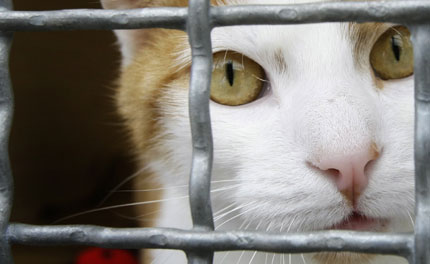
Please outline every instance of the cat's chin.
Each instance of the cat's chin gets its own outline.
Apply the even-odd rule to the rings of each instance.
[[[389,221],[386,219],[375,218],[371,218],[357,212],[353,212],[345,218],[340,222],[336,224],[328,229],[343,230],[366,231],[381,232],[386,231]]]

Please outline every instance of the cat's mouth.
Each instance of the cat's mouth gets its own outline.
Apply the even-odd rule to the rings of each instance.
[[[331,229],[343,230],[366,231],[375,231],[377,232],[384,231],[389,221],[385,219],[375,218],[371,218],[357,212],[354,212],[348,216],[340,222],[334,225]]]

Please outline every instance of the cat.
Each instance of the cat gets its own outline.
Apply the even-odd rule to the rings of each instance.
[[[413,138],[414,89],[413,74],[413,52],[408,29],[404,26],[385,23],[322,23],[305,25],[249,26],[233,26],[213,29],[212,36],[214,60],[210,107],[214,140],[214,163],[211,194],[217,230],[253,230],[277,232],[295,232],[334,229],[385,232],[409,232],[413,230],[414,193]],[[149,179],[157,179],[162,191],[158,198],[165,201],[152,211],[158,212],[152,226],[160,227],[191,228],[187,186],[191,157],[191,139],[188,115],[188,91],[191,55],[186,34],[181,31],[158,29],[116,31],[123,57],[121,74],[116,97],[119,111],[129,131],[134,153],[142,172],[135,181],[137,200],[149,199],[140,191]],[[407,263],[405,258],[351,253],[274,254],[262,252],[216,252],[214,263],[305,263],[310,264],[333,263],[358,264]],[[113,9],[172,6],[185,8],[187,0],[102,0],[104,8]],[[152,250],[147,263],[187,263],[184,253],[165,250]],[[214,6],[252,4],[292,4],[310,2],[305,0],[226,0],[211,2]]]

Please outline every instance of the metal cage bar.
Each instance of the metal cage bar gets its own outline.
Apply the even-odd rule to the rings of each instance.
[[[318,251],[350,251],[399,255],[408,258],[413,264],[430,264],[430,190],[430,25],[430,0],[358,2],[341,2],[276,6],[249,6],[209,7],[209,0],[190,0],[190,8],[152,8],[132,10],[76,10],[35,12],[9,11],[4,8],[11,8],[10,0],[0,0],[0,31],[0,81],[0,177],[0,263],[12,263],[8,243],[39,245],[72,244],[112,247],[181,249],[188,253],[190,263],[211,263],[213,251],[236,250],[257,250],[290,253]],[[368,22],[372,21],[401,23],[412,25],[415,61],[416,111],[416,139],[415,143],[416,175],[416,223],[415,234],[388,234],[336,231],[330,231],[296,234],[284,234],[249,232],[214,232],[209,193],[212,156],[212,144],[208,106],[211,68],[210,41],[210,30],[217,26],[263,24],[287,24],[347,21]],[[155,27],[185,29],[186,24],[193,53],[193,66],[190,93],[190,113],[193,136],[193,165],[190,182],[190,192],[194,229],[189,231],[172,229],[119,229],[85,226],[33,226],[8,223],[11,200],[12,185],[7,153],[7,141],[12,113],[12,98],[7,64],[11,37],[7,31],[37,31],[91,29],[129,29]]]
[[[8,149],[9,136],[13,112],[13,98],[10,79],[9,68],[9,57],[12,38],[11,33],[2,31],[0,34],[0,125],[0,207],[0,263],[12,263],[12,259],[9,242],[5,235],[9,224],[9,219],[11,211],[12,203],[13,182],[9,160]],[[7,12],[7,10],[12,8],[12,4],[11,0],[0,0],[0,10]]]
[[[187,25],[187,30],[192,53],[192,59],[191,76],[189,94],[189,112],[191,127],[193,154],[189,188],[190,205],[192,218],[195,230],[199,230],[214,231],[214,223],[210,195],[210,190],[213,156],[213,146],[212,133],[209,109],[210,91],[212,64],[211,28],[209,20],[210,0],[189,0],[189,11]],[[214,253],[211,251],[192,251],[186,253],[190,264],[208,264],[212,263]]]
[[[411,23],[430,23],[430,4],[429,0],[397,0],[395,1],[349,2],[325,2],[314,4],[309,4],[274,6],[241,6],[211,7],[208,19],[213,27],[238,25],[275,24],[290,24],[328,22],[384,22]],[[188,8],[143,8],[145,9],[121,10],[94,10],[80,9],[56,11],[0,11],[0,30],[7,31],[43,31],[66,30],[96,30],[133,29],[159,27],[174,29],[185,29],[188,13]]]
[[[416,175],[415,179],[416,191],[416,208],[415,213],[416,217],[415,224],[415,246],[414,263],[430,263],[430,25],[418,25],[412,27],[414,51],[415,96],[415,165]]]
[[[151,248],[174,249],[186,251],[198,250],[205,251],[253,250],[282,253],[299,253],[325,250],[330,251],[354,251],[366,253],[375,253],[390,254],[408,257],[413,250],[414,244],[414,234],[385,234],[366,232],[340,231],[325,231],[310,233],[272,233],[235,231],[231,232],[221,231],[207,232],[203,230],[189,230],[154,228],[109,228],[93,226],[39,226],[19,224],[11,224],[7,235],[11,243],[39,246],[68,245],[78,245],[101,246],[112,248],[130,248],[134,249],[145,248]]]

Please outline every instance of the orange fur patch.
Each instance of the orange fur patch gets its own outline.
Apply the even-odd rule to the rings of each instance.
[[[131,64],[124,68],[120,78],[116,98],[119,111],[125,122],[131,137],[131,145],[138,159],[139,167],[142,168],[155,157],[165,157],[168,153],[161,148],[160,142],[162,133],[159,122],[162,118],[161,113],[162,95],[168,93],[167,85],[188,75],[183,73],[189,69],[178,70],[172,63],[175,59],[175,55],[179,49],[183,49],[185,32],[179,31],[160,29],[148,29],[146,31],[150,38],[145,43],[142,48],[135,57]],[[136,190],[143,189],[151,189],[161,187],[157,184],[155,175],[148,171],[141,173],[134,181],[134,186]],[[151,192],[151,193],[137,192],[135,197],[137,202],[142,201],[161,200],[162,192]],[[159,210],[158,204],[152,204],[154,205],[137,208],[137,215],[142,215]],[[156,222],[143,220],[140,226],[153,226]],[[149,254],[143,254],[144,263],[150,263],[149,258]],[[157,217],[157,214],[152,214],[151,218]],[[157,59],[153,59],[155,55]]]

